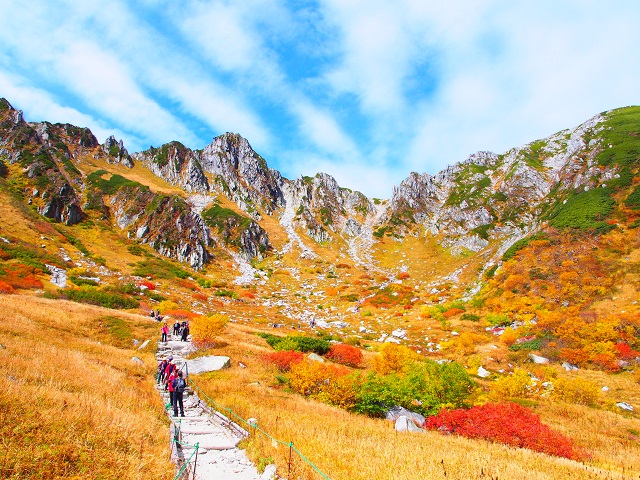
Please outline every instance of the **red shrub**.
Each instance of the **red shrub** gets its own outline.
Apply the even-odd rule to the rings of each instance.
[[[200,293],[194,293],[192,294],[192,298],[193,298],[200,301],[207,301],[209,297],[207,295]]]
[[[242,298],[255,299],[256,297],[254,293],[248,291],[244,291],[240,293],[240,297]]]
[[[0,281],[0,293],[10,294],[15,292],[14,288],[10,285],[2,281]]]
[[[292,365],[299,363],[303,360],[304,356],[302,352],[292,351],[286,351],[277,351],[266,354],[262,356],[262,357],[265,362],[275,364],[281,372],[287,372],[291,369]]]
[[[640,356],[640,352],[631,348],[628,343],[622,342],[618,342],[615,346],[619,353],[620,358],[624,360],[633,359],[638,356]]]
[[[426,418],[425,428],[440,431],[444,433],[453,433],[470,438],[479,438],[517,447],[526,448],[547,454],[574,459],[582,458],[580,454],[574,447],[571,440],[559,433],[553,431],[547,426],[541,423],[539,417],[528,409],[515,403],[502,403],[498,404],[488,404],[474,407],[468,410],[461,409],[449,411],[443,410],[438,415]]]
[[[354,346],[346,344],[335,344],[331,346],[329,351],[325,356],[334,362],[355,367],[360,366],[363,360],[363,356],[361,350]]]
[[[410,278],[410,274],[406,272],[401,272],[397,274],[396,278],[399,280],[404,280]]]
[[[146,280],[143,280],[139,282],[139,286],[143,286],[147,288],[149,290],[155,290],[156,288],[155,284]]]

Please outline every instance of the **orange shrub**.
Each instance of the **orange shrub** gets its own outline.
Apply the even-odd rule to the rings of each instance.
[[[194,293],[192,294],[192,298],[193,298],[200,301],[207,301],[209,297],[205,294],[199,293]]]
[[[186,288],[193,291],[198,291],[199,289],[195,282],[185,279],[179,279],[177,283],[184,288]]]
[[[338,293],[338,289],[333,287],[329,287],[325,289],[325,294],[329,296],[336,296]]]
[[[240,297],[243,298],[254,299],[256,298],[254,293],[247,291],[243,291],[240,293]]]
[[[198,314],[192,312],[187,310],[177,309],[173,310],[166,310],[163,314],[168,315],[174,318],[179,319],[191,320],[198,316]]]
[[[2,281],[0,281],[0,293],[10,294],[15,292],[14,288],[10,285]]]
[[[397,274],[396,278],[399,280],[403,280],[408,279],[410,278],[410,274],[406,272],[401,272]]]
[[[350,269],[352,268],[351,265],[343,263],[340,263],[336,265],[336,268],[346,269]]]
[[[0,280],[14,288],[25,289],[43,288],[43,284],[37,275],[41,275],[43,273],[40,269],[17,263],[18,264],[4,265],[0,273]]]
[[[363,360],[363,356],[361,350],[355,346],[344,344],[333,344],[330,348],[329,352],[325,356],[335,362],[345,365],[356,367],[360,366]]]
[[[465,312],[465,310],[457,308],[452,308],[448,310],[442,313],[442,314],[445,318],[449,318],[451,317]]]

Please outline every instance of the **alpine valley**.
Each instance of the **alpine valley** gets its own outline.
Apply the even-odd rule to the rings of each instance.
[[[89,129],[72,125],[28,122],[6,99],[0,99],[0,301],[4,310],[0,334],[0,371],[18,379],[19,389],[43,383],[7,361],[16,351],[10,321],[34,324],[36,311],[90,309],[80,315],[98,322],[81,334],[130,353],[137,322],[149,321],[150,309],[179,319],[224,315],[231,320],[207,352],[231,356],[233,365],[224,375],[202,378],[219,400],[252,417],[260,407],[262,426],[283,435],[330,430],[320,443],[298,436],[293,442],[332,478],[636,478],[640,473],[639,382],[640,336],[640,107],[628,107],[600,113],[582,124],[502,153],[478,152],[436,174],[412,173],[396,187],[390,199],[371,198],[343,186],[327,173],[287,180],[240,135],[226,132],[198,151],[175,141],[134,154],[112,136],[101,144]],[[463,398],[432,392],[428,398],[415,390],[393,402],[431,417],[444,408],[521,404],[570,441],[573,449],[567,455],[539,448],[511,449],[492,436],[468,435],[476,440],[430,432],[399,439],[375,408],[390,407],[381,378],[411,376],[407,356],[458,366],[470,385]],[[361,376],[338,392],[322,388],[343,375],[335,372],[305,384],[292,373],[276,372],[268,360],[274,338],[302,335],[359,349],[364,359],[355,366]],[[281,468],[287,465],[286,453],[251,441],[246,449],[256,464],[269,457]],[[379,375],[376,401],[358,396],[372,376]],[[24,339],[41,355],[48,343],[34,331]],[[380,459],[352,452],[352,448],[381,451]],[[267,419],[287,410],[296,421]],[[10,439],[14,455],[27,447]],[[423,460],[400,465],[399,455]],[[355,426],[340,440],[332,432]],[[154,360],[151,350],[144,360],[151,372]],[[13,474],[4,458],[0,471]],[[65,403],[70,388],[60,387]]]

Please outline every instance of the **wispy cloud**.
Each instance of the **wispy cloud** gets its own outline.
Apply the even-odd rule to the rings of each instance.
[[[640,80],[640,58],[630,53],[630,46],[640,45],[640,33],[633,20],[640,15],[640,6],[634,0],[619,0],[614,8],[593,0],[570,0],[556,4],[465,0],[452,3],[418,0],[312,0],[304,3],[281,0],[200,0],[179,4],[165,0],[146,0],[136,3],[114,0],[48,2],[33,0],[27,4],[0,0],[0,93],[35,118],[89,125],[99,137],[115,132],[134,150],[175,140],[201,149],[213,136],[230,130],[243,134],[273,166],[292,176],[326,170],[344,185],[377,196],[389,196],[392,186],[413,170],[434,173],[480,149],[502,151],[577,124],[602,110],[638,102],[637,85]]]

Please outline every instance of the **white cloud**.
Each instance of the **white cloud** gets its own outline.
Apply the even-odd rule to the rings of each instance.
[[[91,116],[69,107],[61,105],[46,91],[29,85],[25,79],[0,72],[0,93],[12,103],[13,107],[25,111],[25,120],[30,122],[47,121],[54,123],[65,123],[90,128],[92,132],[101,143],[105,141],[108,136],[113,135],[120,139],[128,135],[116,128],[105,124]]]

